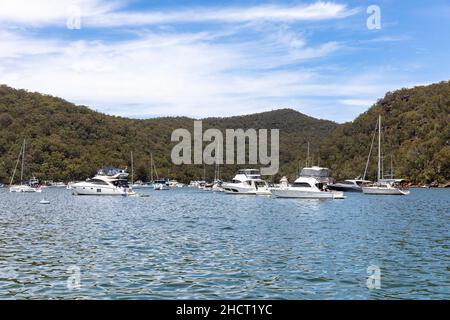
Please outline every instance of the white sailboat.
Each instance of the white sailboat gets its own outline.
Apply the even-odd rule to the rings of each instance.
[[[24,163],[26,146],[26,140],[24,139],[14,170],[10,181],[10,185],[9,192],[23,193],[42,192],[42,188],[39,186],[27,184],[23,184]],[[20,184],[18,185],[13,185],[14,177],[20,160],[21,158],[21,169]]]
[[[364,194],[373,195],[407,195],[411,192],[398,185],[404,180],[398,179],[383,179],[381,175],[381,116],[379,114],[378,123],[378,165],[377,182],[371,185],[361,187]]]

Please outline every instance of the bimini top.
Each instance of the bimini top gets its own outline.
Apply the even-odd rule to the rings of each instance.
[[[259,175],[260,177],[260,171],[257,169],[240,169],[239,171],[238,169],[238,174],[251,175],[251,176],[255,175]]]
[[[329,177],[329,170],[330,169],[321,167],[315,166],[311,167],[309,167],[303,168],[300,174],[301,177],[316,177],[325,178]]]
[[[120,178],[124,179],[128,177],[128,174],[125,169],[120,169],[111,167],[109,168],[103,168],[98,170],[97,173],[98,176],[104,176]]]

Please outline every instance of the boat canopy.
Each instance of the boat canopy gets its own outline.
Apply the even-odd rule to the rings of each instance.
[[[97,171],[97,175],[111,176],[115,176],[118,174],[126,174],[126,170],[122,169],[120,169],[111,167],[109,168],[102,168]]]
[[[316,167],[310,167],[308,168],[303,168],[301,172],[300,176],[305,177],[316,177],[325,178],[329,177],[329,170],[328,168]]]
[[[238,174],[251,175],[260,175],[260,171],[257,169],[240,169],[238,172]]]

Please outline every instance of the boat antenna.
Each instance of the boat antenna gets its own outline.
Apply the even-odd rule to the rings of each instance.
[[[375,138],[378,125],[378,119],[373,133],[372,140],[370,148],[369,153],[366,164],[363,176],[363,180],[365,180],[367,172],[370,159],[371,153],[373,148],[374,140]]]

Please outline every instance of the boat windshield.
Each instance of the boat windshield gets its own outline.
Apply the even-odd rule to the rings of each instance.
[[[310,168],[305,168],[303,169],[302,170],[300,176],[305,177],[318,177],[325,178],[329,177],[329,170],[325,168],[318,169]]]
[[[355,184],[351,181],[346,180],[344,181],[337,182],[340,184],[347,185],[353,185]]]
[[[99,169],[97,172],[98,175],[110,176],[114,176],[121,173],[126,173],[125,170],[116,168],[101,168],[103,169]]]
[[[255,175],[259,177],[260,175],[260,173],[258,169],[242,169],[238,171],[238,174],[242,174],[250,176],[255,176]]]
[[[299,188],[309,188],[312,186],[308,183],[304,182],[294,182],[292,185],[292,187]]]
[[[89,179],[88,182],[93,184],[100,185],[108,185],[108,183],[102,180],[98,179]]]

